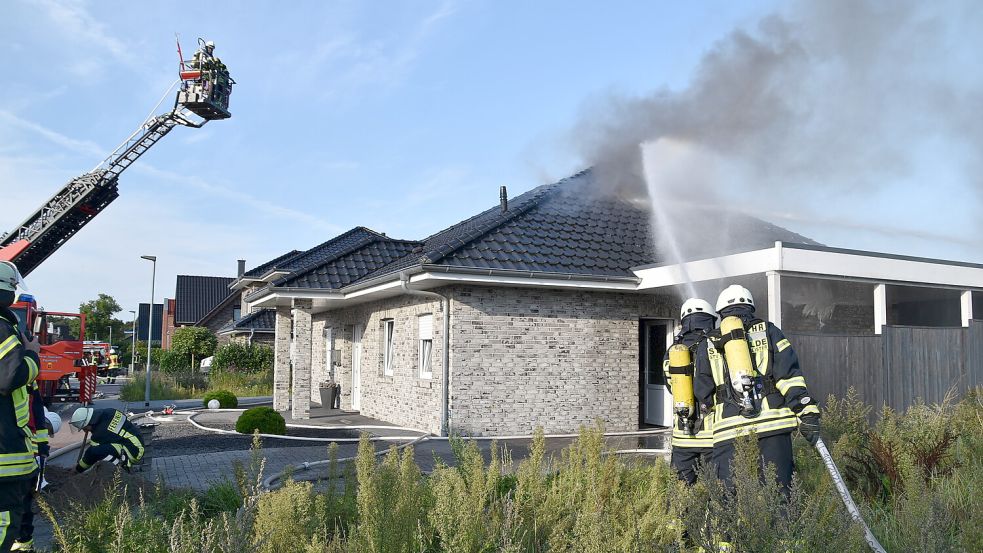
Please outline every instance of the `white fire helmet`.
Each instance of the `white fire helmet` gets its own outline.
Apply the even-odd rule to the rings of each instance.
[[[50,424],[51,428],[51,435],[56,434],[60,429],[62,425],[62,420],[60,415],[45,408],[44,410],[46,421]]]
[[[680,313],[680,320],[682,320],[688,316],[697,313],[706,313],[716,317],[717,315],[710,303],[705,300],[698,298],[689,298],[683,304]]]
[[[12,262],[4,261],[0,263],[0,291],[16,292],[18,287],[24,288],[23,279],[16,266]]]
[[[755,306],[753,298],[749,290],[743,286],[737,285],[730,285],[722,291],[718,297],[716,305],[716,310],[718,313],[727,307],[738,305],[748,305],[754,308]]]
[[[94,410],[93,408],[85,407],[81,407],[76,409],[71,418],[70,423],[72,426],[79,430],[83,429],[84,427],[88,425],[92,417]]]

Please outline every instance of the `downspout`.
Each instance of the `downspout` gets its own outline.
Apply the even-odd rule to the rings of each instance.
[[[400,272],[400,282],[402,290],[408,294],[437,298],[442,301],[443,321],[442,346],[442,366],[440,435],[446,437],[449,433],[449,383],[450,369],[449,365],[450,339],[450,298],[440,293],[413,289],[409,287],[409,276],[404,272]]]

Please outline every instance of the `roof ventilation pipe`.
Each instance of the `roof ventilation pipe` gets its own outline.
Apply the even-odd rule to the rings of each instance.
[[[436,292],[419,290],[410,288],[409,275],[405,272],[400,272],[399,277],[402,290],[411,295],[423,296],[440,299],[442,305],[443,321],[442,344],[441,410],[440,435],[444,437],[449,436],[449,384],[450,368],[449,364],[450,338],[450,297]],[[505,194],[503,185],[501,193]],[[508,201],[503,198],[503,202]]]
[[[500,202],[501,212],[504,213],[508,211],[508,199],[507,188],[503,184],[500,188]]]

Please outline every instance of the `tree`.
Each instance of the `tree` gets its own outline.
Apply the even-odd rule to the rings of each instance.
[[[182,356],[190,357],[190,360],[192,369],[196,368],[196,359],[201,359],[214,354],[217,344],[217,340],[214,334],[206,328],[202,327],[183,327],[174,331],[171,342],[171,350]]]
[[[107,294],[100,293],[97,299],[82,303],[79,308],[80,313],[86,314],[86,338],[108,340],[111,328],[114,341],[123,338],[125,323],[113,317],[123,309],[115,299]]]

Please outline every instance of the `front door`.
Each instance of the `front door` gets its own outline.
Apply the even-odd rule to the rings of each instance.
[[[352,354],[352,410],[360,410],[360,373],[362,354],[362,338],[364,330],[364,325],[354,325],[353,331]]]
[[[666,426],[671,425],[671,395],[667,389],[663,369],[663,358],[672,339],[672,320],[641,320],[640,325],[639,339],[640,349],[640,419],[644,424]]]

